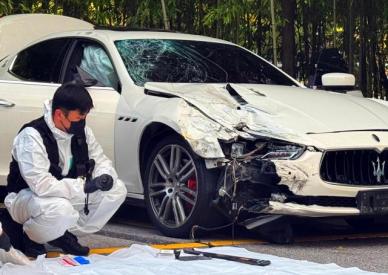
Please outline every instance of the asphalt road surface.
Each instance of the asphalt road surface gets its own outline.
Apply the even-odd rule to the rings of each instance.
[[[198,241],[205,244],[212,244],[226,240],[228,245],[234,245],[247,248],[252,251],[296,259],[324,263],[335,263],[344,267],[357,267],[364,270],[378,272],[388,272],[388,225],[382,223],[362,229],[356,230],[340,219],[311,219],[307,220],[301,220],[294,226],[296,243],[285,245],[270,244],[261,239],[254,233],[238,227],[234,230],[230,228],[206,234]],[[169,238],[162,235],[151,225],[144,209],[131,206],[124,205],[106,227],[100,233],[80,239],[83,243],[95,248],[102,247],[110,247],[127,246],[133,243],[154,244],[175,244],[184,245],[194,240]],[[241,239],[250,241],[247,243],[239,243]]]

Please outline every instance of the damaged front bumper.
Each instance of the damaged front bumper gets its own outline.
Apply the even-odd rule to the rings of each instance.
[[[347,216],[358,215],[360,214],[360,210],[354,207],[338,207],[332,206],[310,205],[306,205],[294,203],[284,203],[273,201],[269,201],[268,207],[261,212],[263,213],[270,214],[285,215],[305,217],[316,217]]]
[[[244,158],[240,159],[235,158],[226,165],[219,179],[217,189],[218,193],[213,203],[221,212],[231,220],[237,220],[242,224],[253,217],[274,215],[308,217],[325,217],[388,214],[388,189],[380,186],[356,186],[335,184],[322,180],[319,173],[323,153],[317,150],[306,150],[300,157],[294,160],[270,160],[257,157]],[[255,223],[261,226],[262,222]],[[382,192],[387,195],[381,196]]]

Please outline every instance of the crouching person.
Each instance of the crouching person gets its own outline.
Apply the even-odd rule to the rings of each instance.
[[[89,254],[89,248],[81,245],[78,241],[77,236],[93,233],[100,230],[108,221],[124,201],[127,191],[122,181],[119,180],[110,160],[105,156],[101,147],[95,138],[91,129],[85,125],[85,120],[90,110],[93,106],[92,98],[83,86],[72,83],[67,83],[58,88],[51,101],[44,102],[44,116],[24,125],[14,140],[7,188],[8,194],[4,202],[12,219],[23,227],[23,251],[26,255],[35,257],[46,252],[43,244],[48,243],[53,246],[60,248],[66,253],[76,255],[85,255]]]

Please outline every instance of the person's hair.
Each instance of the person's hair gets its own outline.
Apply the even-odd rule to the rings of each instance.
[[[58,88],[55,93],[52,100],[52,114],[54,114],[55,110],[60,109],[65,112],[79,110],[81,114],[86,114],[94,107],[92,99],[89,93],[84,86],[73,82],[65,83]]]

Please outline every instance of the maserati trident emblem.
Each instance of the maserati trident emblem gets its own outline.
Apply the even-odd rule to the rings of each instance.
[[[373,174],[376,178],[378,183],[382,183],[381,182],[382,177],[384,177],[384,173],[385,161],[381,163],[379,157],[378,157],[376,162],[373,162],[372,160],[373,170]]]

